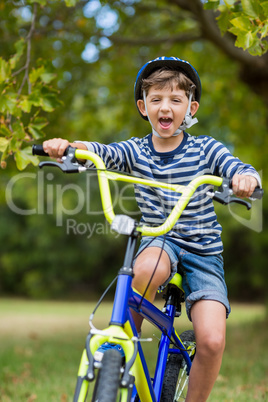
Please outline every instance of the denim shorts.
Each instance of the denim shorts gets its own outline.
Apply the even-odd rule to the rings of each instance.
[[[147,247],[156,247],[163,248],[169,256],[171,264],[171,275],[167,281],[161,286],[160,290],[163,290],[175,273],[179,272],[182,276],[183,280],[182,284],[185,294],[186,311],[189,319],[191,320],[191,316],[190,311],[192,306],[196,301],[203,300],[213,300],[222,303],[226,308],[226,316],[227,318],[231,310],[227,294],[227,289],[224,276],[223,262],[223,258],[221,254],[209,255],[200,255],[187,251],[168,239],[165,240],[164,247],[163,244],[163,237],[143,237],[137,255]]]

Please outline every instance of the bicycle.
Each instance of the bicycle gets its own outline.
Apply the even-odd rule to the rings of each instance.
[[[82,172],[88,170],[78,160],[89,160],[95,165],[98,177],[101,198],[104,215],[115,232],[128,236],[128,240],[123,264],[118,273],[117,281],[110,323],[108,327],[103,330],[96,329],[92,322],[96,308],[90,317],[90,324],[91,328],[87,337],[78,372],[78,376],[73,402],[81,402],[86,400],[90,383],[96,379],[92,401],[109,402],[119,401],[124,402],[160,402],[183,401],[186,397],[189,375],[195,354],[195,338],[193,330],[188,330],[179,335],[174,327],[174,320],[181,315],[181,305],[184,301],[184,295],[181,275],[177,272],[168,285],[164,297],[166,301],[163,311],[148,301],[131,287],[133,272],[133,263],[138,239],[141,235],[152,236],[165,235],[176,223],[197,188],[204,184],[219,187],[217,191],[208,191],[207,194],[217,201],[226,205],[233,202],[240,203],[250,209],[251,205],[248,201],[233,197],[229,180],[217,176],[207,175],[197,177],[186,186],[148,180],[107,170],[102,159],[94,153],[69,147],[66,151],[61,163],[50,161],[41,162],[39,166],[56,166],[66,173]],[[121,215],[115,215],[112,204],[112,198],[109,184],[110,180],[120,181],[130,183],[168,189],[181,194],[171,213],[162,225],[155,227],[141,225],[129,216]],[[158,328],[162,333],[159,345],[154,377],[151,379],[139,337],[137,333],[131,313],[130,308],[139,313],[145,319]],[[93,356],[103,344],[109,344],[116,345],[123,350],[124,358],[116,346],[104,351],[101,363]],[[45,155],[42,146],[34,145],[32,154],[39,155]],[[264,190],[257,188],[251,198],[261,198]],[[103,296],[97,305],[102,301]]]

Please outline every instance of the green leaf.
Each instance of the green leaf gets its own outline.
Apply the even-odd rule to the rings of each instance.
[[[40,117],[36,117],[28,126],[28,129],[30,133],[33,137],[35,139],[39,139],[43,137],[44,137],[45,134],[41,131],[48,123],[48,121],[44,118]]]
[[[16,122],[12,124],[13,134],[13,136],[17,139],[25,139],[26,134],[24,128],[23,123],[17,120]]]
[[[40,130],[46,126],[48,125],[48,120],[43,117],[37,117],[32,121],[31,125],[35,127]]]
[[[268,42],[266,41],[267,42],[263,42],[262,45],[262,54],[265,54],[268,50]]]
[[[208,0],[204,5],[204,9],[217,9],[220,4],[220,0]]]
[[[41,96],[40,92],[38,88],[37,88],[32,91],[32,92],[28,97],[28,102],[31,102],[33,106],[38,107],[40,107],[42,103],[41,100]]]
[[[13,154],[15,151],[16,153],[18,149],[20,149],[22,142],[21,140],[18,140],[14,137],[12,137],[10,141],[9,147],[11,152],[12,150]]]
[[[10,113],[16,115],[16,116],[20,114],[20,111],[17,110],[17,94],[13,92],[5,92],[5,94],[2,94],[0,98],[0,112],[5,113]]]
[[[217,17],[218,25],[222,34],[226,32],[230,25],[230,15],[228,9],[225,9],[225,10],[221,12],[219,16]]]
[[[254,36],[253,38],[252,32],[247,32],[245,33],[241,33],[237,36],[236,45],[238,47],[240,47],[244,49],[245,50],[249,48],[249,47],[253,45],[254,41]]]
[[[266,25],[267,25],[268,13],[268,1],[266,1],[260,4],[263,10],[266,21]]]
[[[16,66],[18,62],[23,54],[25,47],[25,40],[23,39],[21,39],[15,43],[15,47],[16,51],[15,55],[11,57],[9,61],[10,63],[11,69],[14,69]]]
[[[44,133],[40,130],[39,130],[33,126],[31,125],[29,125],[28,128],[29,132],[32,136],[33,138],[37,140],[43,137],[44,137]]]
[[[47,97],[41,99],[41,106],[44,111],[49,112],[53,112],[56,106],[54,102],[54,101],[53,97],[51,97],[47,96]]]
[[[266,42],[261,42],[260,40],[256,40],[253,44],[248,50],[251,55],[256,56],[260,56],[267,52],[268,48],[268,43]]]
[[[46,84],[50,83],[53,79],[55,79],[57,75],[53,73],[44,72],[40,77],[42,81]]]
[[[15,158],[17,167],[19,170],[24,170],[27,166],[28,164],[32,164],[35,166],[37,166],[39,162],[39,159],[35,156],[32,155],[31,147],[27,147],[22,150],[18,150],[15,154]]]
[[[231,24],[238,28],[240,29],[238,30],[249,31],[252,29],[252,25],[248,17],[240,16],[242,17],[237,17],[230,20]]]
[[[0,152],[5,152],[9,144],[9,140],[3,137],[0,137]]]
[[[37,69],[33,68],[30,73],[29,75],[29,79],[32,85],[33,84],[39,79],[37,78],[40,78],[42,74],[44,74],[45,71],[44,66],[42,66],[38,68]]]
[[[50,95],[49,93],[40,98],[40,105],[44,111],[49,112],[51,112],[55,110],[55,108],[61,105],[62,105],[62,103],[57,97],[57,96],[51,93]]]
[[[0,128],[0,135],[4,136],[5,137],[10,137],[12,136],[12,132],[4,125],[1,125]]]
[[[260,9],[259,0],[241,0],[242,6],[244,11],[246,15],[251,16],[249,17],[259,18],[260,14]]]
[[[243,8],[241,2],[242,1],[235,1],[232,6],[231,9],[231,11],[235,13],[240,14],[242,13],[243,15]]]
[[[21,101],[20,101],[18,105],[22,110],[22,111],[26,113],[30,113],[32,105],[34,104],[30,101],[28,96],[23,96]]]
[[[47,62],[43,61],[43,65],[36,69],[34,67],[29,75],[30,82],[33,84],[35,84],[38,79],[40,78],[42,82],[43,82],[46,84],[50,83],[56,76],[56,74],[52,73],[51,70],[51,65]]]
[[[268,24],[267,24],[263,26],[260,31],[261,37],[262,38],[266,38],[266,37],[268,34]]]
[[[234,5],[234,4],[236,0],[222,0],[224,1],[224,5],[221,5],[220,8],[221,10],[221,7],[225,7],[229,10],[231,10]]]
[[[239,29],[235,27],[232,27],[227,30],[233,34],[233,35],[237,36],[241,34],[241,33],[240,29]]]
[[[6,81],[11,78],[11,70],[9,62],[5,61],[1,56],[0,58],[0,83]]]

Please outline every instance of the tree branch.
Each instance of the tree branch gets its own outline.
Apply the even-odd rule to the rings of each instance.
[[[20,95],[24,86],[27,80],[28,84],[28,93],[31,93],[31,84],[29,80],[29,71],[31,56],[31,42],[35,29],[35,25],[37,13],[37,3],[34,3],[33,8],[33,16],[30,29],[28,34],[26,38],[27,46],[26,62],[24,66],[17,72],[12,75],[15,75],[24,70],[25,70],[25,73],[22,82],[18,91],[18,95]]]
[[[198,40],[202,37],[198,34],[194,33],[181,33],[181,34],[173,36],[161,37],[157,38],[153,37],[139,38],[128,38],[120,36],[114,35],[110,36],[109,38],[113,43],[130,45],[134,46],[147,45],[158,45],[163,43],[167,43],[171,44],[176,43],[182,43],[189,42],[197,40]]]
[[[208,40],[213,43],[227,54],[231,58],[241,63],[253,66],[257,66],[262,69],[264,68],[267,62],[266,57],[259,57],[257,58],[251,55],[247,52],[235,46],[233,38],[231,35],[226,34],[222,36],[218,26],[215,18],[216,14],[211,10],[205,10],[203,7],[203,3],[199,0],[167,0],[169,4],[174,4],[184,10],[191,11],[193,15],[198,23],[200,28],[202,37]]]
[[[135,6],[135,8],[138,13],[142,13],[146,14],[155,12],[155,13],[159,14],[166,13],[170,15],[171,16],[173,16],[173,10],[169,7],[163,7],[150,5],[146,5],[143,3],[137,3]]]

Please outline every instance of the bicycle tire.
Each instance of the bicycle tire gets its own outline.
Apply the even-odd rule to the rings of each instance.
[[[184,360],[182,355],[174,354],[170,354],[167,363],[163,383],[161,398],[161,402],[181,402],[185,401],[188,387],[188,383],[189,377],[186,370],[186,364]],[[180,335],[180,338],[186,347],[191,346],[195,347],[195,335],[193,330],[189,330],[184,332]]]
[[[92,402],[115,402],[121,399],[117,397],[119,392],[120,371],[122,363],[122,358],[120,354],[117,350],[112,349],[105,352],[102,361],[102,367],[99,371],[96,382],[92,398]]]

